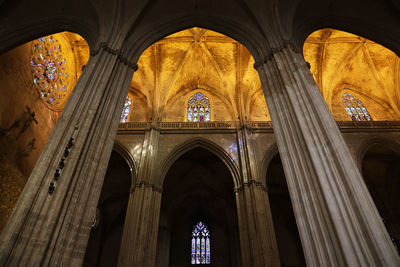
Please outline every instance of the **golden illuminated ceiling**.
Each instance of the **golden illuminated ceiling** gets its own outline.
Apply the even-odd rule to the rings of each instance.
[[[270,120],[258,74],[253,66],[254,60],[248,50],[235,40],[216,32],[199,28],[191,28],[168,36],[152,45],[144,51],[138,62],[139,67],[133,77],[129,94],[133,100],[132,109],[128,121],[147,121],[151,120],[174,121],[186,121],[187,99],[198,91],[209,97],[212,109],[211,121],[235,121],[240,117],[245,120],[254,121],[265,121]],[[368,110],[373,120],[400,120],[400,60],[394,53],[380,45],[361,37],[348,33],[331,29],[323,29],[313,33],[307,38],[303,49],[305,60],[310,63],[310,69],[324,97],[336,120],[350,120],[341,99],[344,93],[348,92],[359,98]],[[72,54],[66,56],[68,61],[75,62],[75,80],[79,77],[89,57],[89,48],[84,38],[72,33],[65,32],[58,34],[70,42]]]
[[[209,97],[211,106],[211,121],[227,121],[238,120],[239,116],[252,120],[269,120],[266,105],[257,71],[253,68],[254,60],[248,50],[238,42],[222,34],[200,28],[192,28],[171,35],[157,42],[144,51],[138,62],[139,69],[134,74],[131,86],[131,93],[133,97],[133,105],[130,120],[136,121],[141,120],[186,121],[186,112],[187,102],[190,96],[197,92],[201,92]]]
[[[400,59],[391,51],[378,44],[361,37],[341,31],[330,29],[324,29],[312,33],[307,39],[304,45],[303,51],[305,59],[311,66],[311,71],[324,97],[336,120],[350,120],[349,116],[346,112],[342,103],[341,97],[345,92],[349,92],[360,99],[369,112],[373,120],[400,120]]]

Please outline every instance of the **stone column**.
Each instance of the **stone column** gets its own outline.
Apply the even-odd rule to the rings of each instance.
[[[251,145],[249,141],[248,130],[244,128],[238,131],[239,161],[240,159],[243,180],[242,184],[235,191],[238,214],[240,239],[242,256],[242,260],[243,266],[280,266],[279,256],[269,204],[267,189],[259,179]]]
[[[161,203],[161,188],[154,184],[153,173],[158,146],[159,132],[152,128],[146,132],[143,144],[138,170],[138,177],[135,185],[133,189],[133,198],[131,195],[128,205],[119,257],[118,266],[139,266],[154,267],[156,263],[156,253],[158,232],[159,218]]]
[[[96,54],[92,55],[45,147],[22,193],[11,217],[0,238],[0,266],[81,266],[84,255],[89,235],[108,162],[110,157],[125,98],[128,92],[134,69],[122,62],[120,55],[103,45]],[[54,183],[54,191],[50,194],[49,187],[50,183]],[[61,170],[58,180],[55,180],[56,169]],[[65,152],[66,148],[71,140],[73,145]]]
[[[281,48],[272,50],[269,57],[263,62],[254,64],[260,76],[264,91],[285,173],[307,263],[310,266],[400,266],[400,261],[357,167],[327,106],[301,54],[294,52],[288,45]]]

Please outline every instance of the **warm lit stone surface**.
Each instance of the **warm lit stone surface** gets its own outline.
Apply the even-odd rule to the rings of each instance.
[[[8,212],[0,212],[0,221],[6,221],[14,207],[21,191],[43,149],[61,113],[62,109],[82,72],[82,68],[89,58],[89,49],[85,40],[77,34],[64,32],[51,35],[57,39],[64,50],[63,55],[66,59],[69,71],[67,96],[64,102],[56,108],[45,102],[41,97],[38,88],[34,85],[31,64],[32,42],[27,43],[0,55],[0,79],[1,83],[0,92],[0,134],[0,157],[1,165],[9,170],[14,167],[14,172],[2,172],[2,177],[0,189],[0,200],[2,207]],[[5,223],[1,223],[0,227],[1,231]],[[16,187],[20,188],[17,190],[10,190]]]
[[[144,51],[138,62],[139,69],[134,75],[130,89],[133,96],[133,103],[132,113],[128,121],[160,120],[165,121],[186,121],[186,112],[188,98],[199,91],[210,98],[211,110],[211,121],[235,121],[240,116],[248,120],[270,120],[263,95],[259,78],[254,66],[254,60],[249,51],[240,43],[222,34],[200,28],[192,28],[168,36],[152,45]]]
[[[340,121],[347,120],[351,120],[344,107],[341,98],[345,92],[351,93],[360,99],[369,112],[373,120],[400,120],[400,99],[399,95],[400,87],[400,78],[399,74],[400,62],[400,58],[394,53],[388,49],[376,43],[362,37],[338,30],[330,29],[324,29],[315,32],[310,35],[305,42],[303,50],[305,60],[311,64],[311,71],[316,82],[335,119]]]
[[[192,28],[171,35],[152,45],[144,51],[138,62],[139,68],[132,80],[128,94],[133,100],[129,123],[121,125],[117,140],[130,153],[137,168],[136,184],[132,186],[119,261],[120,266],[155,266],[157,235],[163,182],[169,167],[182,151],[203,147],[220,156],[231,171],[238,211],[238,226],[242,248],[241,255],[244,266],[279,266],[279,261],[265,181],[267,158],[276,151],[275,137],[271,127],[253,127],[249,121],[270,121],[257,71],[253,67],[254,61],[247,49],[235,40],[215,32],[198,28]],[[56,263],[81,263],[103,176],[117,125],[119,106],[127,91],[133,71],[126,66],[125,58],[109,47],[102,47],[84,80],[79,87],[79,93],[71,103],[76,109],[70,107],[53,139],[51,146],[38,166],[32,183],[23,195],[23,207],[32,205],[36,213],[28,214],[20,208],[13,221],[20,223],[22,218],[43,228],[51,227],[60,235],[63,242],[58,242],[56,235],[44,236],[33,228],[22,229],[24,239],[29,240],[28,253],[24,249],[24,240],[17,240],[14,251],[9,244],[3,251],[10,250],[11,261],[29,261],[36,250],[45,252],[34,256],[35,260],[49,262],[54,257]],[[340,209],[329,198],[332,190],[320,190],[317,183],[329,186],[328,180],[339,182],[349,177],[360,178],[339,132],[315,86],[310,81],[309,73],[301,57],[284,47],[273,52],[274,63],[264,62],[264,83],[270,101],[276,104],[273,108],[279,148],[286,162],[285,169],[291,182],[292,197],[297,210],[305,208],[317,216],[307,216],[297,211],[297,219],[300,226],[306,221],[321,230],[315,235],[308,235],[301,227],[307,262],[318,266],[320,262],[335,266],[339,263],[363,263],[363,255],[346,251],[344,260],[338,245],[321,235],[333,236],[331,229],[351,239],[355,231],[348,222],[338,222],[335,211]],[[326,94],[324,82],[320,88],[336,119],[349,120],[339,100],[345,86],[359,86],[360,90],[355,90],[372,115],[374,120],[394,120],[396,98],[386,87],[378,93],[363,84],[370,82],[373,88],[379,85],[376,76],[396,75],[385,67],[386,61],[378,58],[384,54],[371,48],[372,60],[364,62],[360,55],[355,56],[337,73],[327,71],[329,81],[324,81],[325,62],[320,67],[320,74],[315,74],[315,61],[322,61],[319,46],[310,57],[311,71],[333,89]],[[54,201],[47,202],[47,192],[35,190],[48,180],[62,150],[55,152],[50,150],[65,143],[76,122],[83,125],[73,164],[68,166],[68,183],[61,183]],[[210,97],[212,124],[182,129],[180,123],[186,120],[187,99],[198,91]],[[358,160],[359,149],[370,137],[369,126],[360,131],[352,129],[345,136],[352,156]],[[78,78],[88,54],[82,39],[71,37],[71,44],[75,44],[74,54],[77,64],[76,72]],[[326,201],[329,208],[329,223],[316,222],[323,210],[317,204],[306,202],[315,196],[313,192]],[[343,59],[337,51],[358,50],[350,46],[357,41],[343,42],[350,36],[339,37],[337,44],[346,43],[330,53],[329,59]],[[348,194],[355,191],[362,196],[369,197],[363,187],[357,191],[351,186],[344,192],[337,190],[338,186],[333,185],[339,203],[345,202]],[[377,129],[388,132],[381,136],[399,142],[396,124]],[[373,62],[377,72],[363,76],[352,72],[355,66],[366,64],[372,69]],[[373,106],[364,95],[386,103],[393,109],[384,115],[386,107]],[[386,237],[382,225],[376,222],[376,216],[367,216],[376,226],[371,232]],[[311,186],[299,194],[294,182],[305,183],[306,178]],[[354,251],[366,243],[372,252],[374,246],[368,241],[352,242]],[[50,250],[33,246],[36,241],[49,242]],[[346,208],[364,212],[354,200]],[[363,218],[347,216],[349,221],[359,223]],[[12,224],[7,234],[20,234]],[[144,127],[131,127],[136,122],[147,122]],[[309,246],[313,238],[318,239],[314,248]],[[30,200],[35,193],[38,199],[33,205]],[[322,40],[325,34],[316,34],[315,38]],[[322,252],[316,250],[325,246],[329,248]],[[364,66],[361,71],[368,73],[369,69]],[[381,241],[382,245],[388,247],[388,242]],[[342,62],[330,63],[338,67]],[[343,259],[337,260],[329,258],[335,256]],[[340,159],[346,167],[338,165]],[[35,216],[45,220],[36,220]],[[323,155],[316,155],[323,150]]]

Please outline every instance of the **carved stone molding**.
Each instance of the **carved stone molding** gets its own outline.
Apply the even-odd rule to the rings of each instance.
[[[239,187],[235,188],[234,191],[236,193],[241,193],[243,191],[244,187],[250,187],[252,185],[257,185],[255,186],[262,188],[260,189],[268,193],[268,188],[261,182],[254,180],[250,180],[247,182],[242,183]]]
[[[154,191],[160,193],[162,193],[162,188],[156,186],[156,185],[143,181],[140,182],[135,184],[135,188],[141,187],[145,187],[150,188]]]
[[[97,54],[98,54],[100,49],[103,49],[112,55],[116,55],[119,60],[130,68],[135,72],[138,68],[138,66],[136,62],[130,61],[127,57],[123,55],[120,49],[114,49],[110,47],[109,47],[107,43],[103,42],[104,43],[100,43],[99,48],[96,50],[91,51],[90,55],[93,56]]]

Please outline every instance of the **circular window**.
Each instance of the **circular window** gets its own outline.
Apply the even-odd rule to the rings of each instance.
[[[73,53],[67,41],[59,34],[57,34],[40,38],[32,42],[31,65],[34,84],[45,103],[52,109],[61,110],[70,94],[71,82],[69,75],[71,72],[71,64],[68,64],[67,60],[66,53]]]

